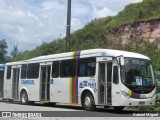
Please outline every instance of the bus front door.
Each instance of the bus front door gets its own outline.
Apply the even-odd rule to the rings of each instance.
[[[20,69],[18,68],[13,68],[13,75],[12,79],[13,77],[12,83],[13,81],[12,92],[12,99],[15,100],[19,99],[19,91],[18,93],[19,89],[19,73]]]
[[[100,62],[99,65],[99,96],[98,94],[99,102],[98,100],[99,104],[106,104],[110,105],[112,102],[111,95],[111,91],[112,83],[111,85],[112,70],[112,62]]]
[[[49,101],[50,99],[49,95],[50,97],[50,73],[51,67],[49,66],[41,66],[41,91],[40,89],[41,93],[40,94],[42,102],[43,101]]]

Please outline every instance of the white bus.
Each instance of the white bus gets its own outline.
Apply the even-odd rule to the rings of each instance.
[[[50,55],[42,56],[27,60],[16,62],[8,63],[5,65],[4,88],[4,99],[20,100],[23,104],[27,104],[30,102],[35,102],[37,101],[53,103],[61,103],[76,104],[81,105],[86,110],[94,110],[98,106],[112,106],[118,110],[122,110],[126,106],[142,106],[155,105],[155,100],[156,96],[155,94],[156,90],[153,71],[150,59],[146,56],[136,53],[117,50],[103,49],[92,49],[80,51],[72,52]]]

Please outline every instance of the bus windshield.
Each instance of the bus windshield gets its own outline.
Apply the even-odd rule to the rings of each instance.
[[[124,63],[125,61],[124,70],[125,77],[122,82],[122,83],[126,85],[142,86],[151,86],[155,85],[154,78],[154,76],[152,66],[150,60],[141,59],[129,58],[125,58],[125,59]]]

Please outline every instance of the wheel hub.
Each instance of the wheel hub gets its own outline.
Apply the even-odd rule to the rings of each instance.
[[[91,103],[91,101],[89,97],[86,97],[85,100],[85,105],[86,107],[90,107]]]
[[[24,93],[22,96],[22,102],[25,103],[26,101],[26,95]]]

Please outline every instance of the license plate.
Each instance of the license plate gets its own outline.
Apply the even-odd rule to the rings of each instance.
[[[140,105],[144,105],[146,103],[144,101],[140,101],[139,103]]]

